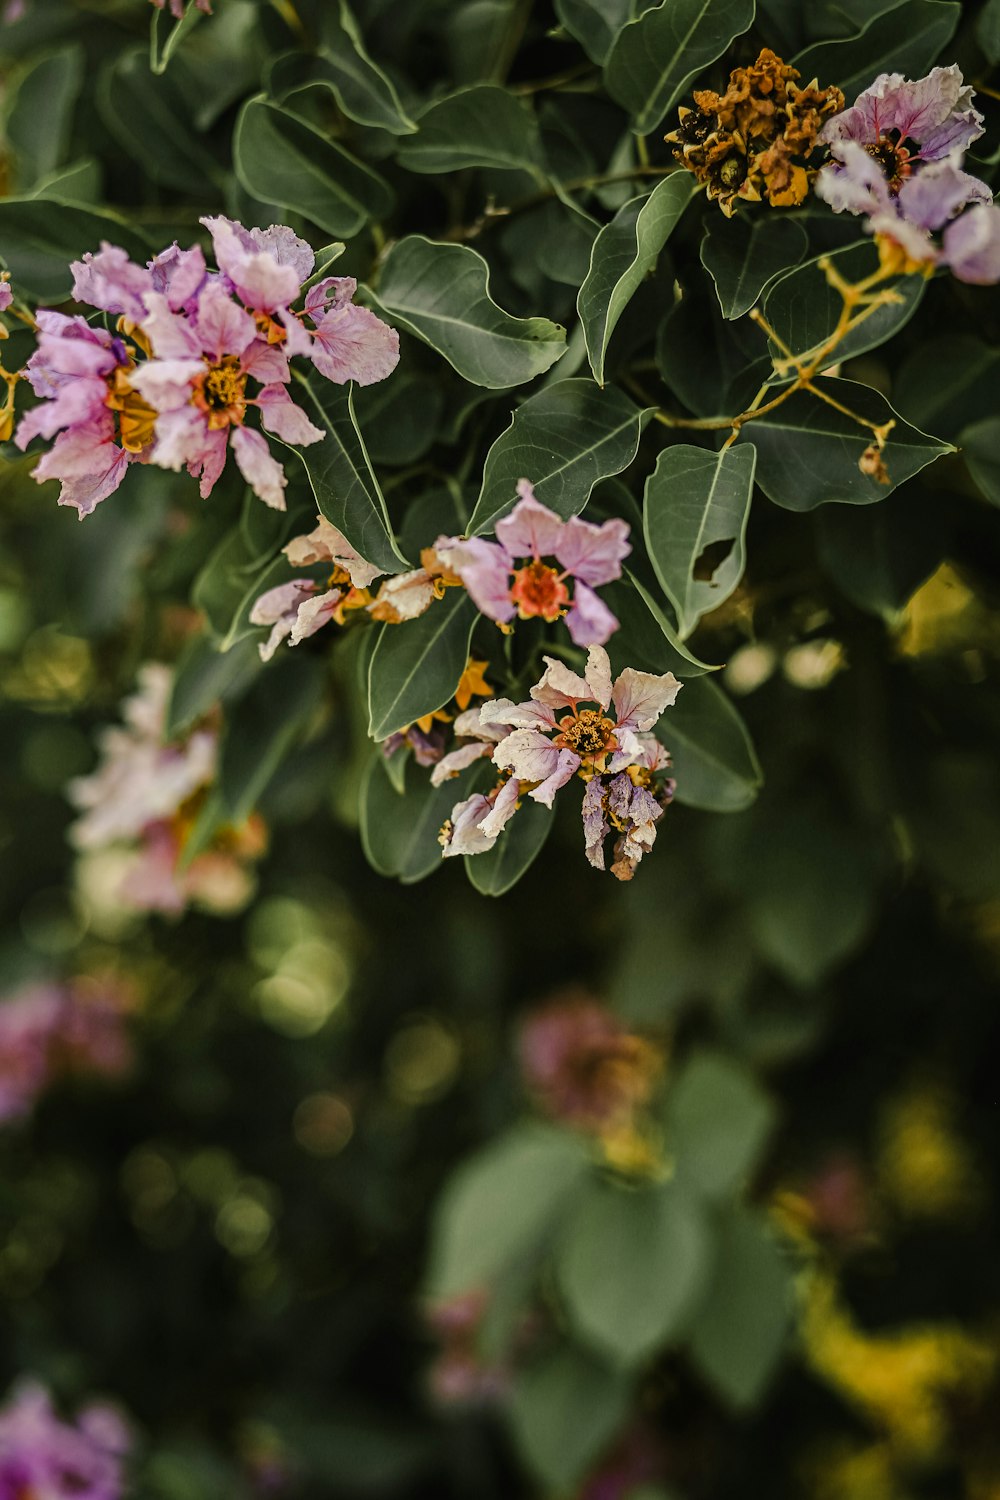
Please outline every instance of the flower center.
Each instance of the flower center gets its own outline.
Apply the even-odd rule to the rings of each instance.
[[[561,739],[566,747],[582,757],[601,755],[609,749],[615,726],[613,721],[595,709],[581,709],[573,716],[566,716],[560,721]]]
[[[517,605],[519,617],[525,619],[535,616],[540,616],[548,621],[556,621],[569,599],[569,593],[557,570],[536,559],[531,563],[514,572],[510,595],[513,602]]]
[[[232,424],[239,425],[244,419],[246,407],[245,387],[247,378],[241,367],[239,358],[234,355],[226,355],[217,364],[209,365],[207,371],[194,395],[194,401],[208,413],[208,425],[210,429],[219,429]]]
[[[104,403],[119,415],[119,437],[122,448],[131,453],[139,453],[153,442],[155,424],[158,413],[131,386],[127,377],[127,370],[118,366],[109,380],[109,391]]]
[[[893,193],[898,192],[903,180],[912,173],[910,153],[901,143],[895,142],[887,135],[882,135],[877,142],[865,145],[864,149],[880,166]]]

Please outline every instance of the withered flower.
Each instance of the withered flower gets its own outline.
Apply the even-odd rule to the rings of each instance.
[[[732,70],[726,91],[695,90],[694,108],[680,107],[678,128],[665,136],[679,162],[697,177],[728,218],[734,214],[738,201],[766,201],[773,207],[790,207],[803,203],[819,165],[808,164],[824,121],[844,108],[844,96],[836,86],[820,89],[816,80],[801,88],[795,83],[799,72],[765,47],[753,65]]]

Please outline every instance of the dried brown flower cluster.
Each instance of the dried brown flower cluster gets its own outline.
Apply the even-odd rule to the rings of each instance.
[[[738,200],[767,202],[774,207],[788,207],[803,203],[818,165],[810,168],[806,161],[815,148],[817,135],[826,119],[844,109],[844,93],[834,85],[820,90],[815,79],[803,88],[795,84],[799,72],[766,47],[751,66],[733,69],[725,94],[703,89],[694,92],[694,108],[681,107],[679,127],[665,136],[677,159],[703,183],[727,216],[733,216]]]

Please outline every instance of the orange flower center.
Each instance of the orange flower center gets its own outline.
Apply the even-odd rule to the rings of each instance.
[[[519,617],[523,619],[539,616],[550,622],[558,619],[569,598],[569,593],[557,570],[537,560],[514,572],[510,595],[512,601],[517,605]]]
[[[582,709],[560,720],[560,734],[555,742],[564,746],[583,758],[598,758],[614,747],[614,722],[598,709]]]
[[[888,182],[891,192],[898,193],[904,179],[911,175],[912,167],[909,150],[901,144],[894,142],[886,135],[882,135],[876,143],[868,144],[863,148],[880,166]]]
[[[241,425],[244,419],[246,410],[246,375],[242,370],[239,358],[234,355],[226,355],[216,364],[209,364],[204,375],[195,389],[192,400],[208,414],[208,425],[211,430],[217,430],[230,425]]]

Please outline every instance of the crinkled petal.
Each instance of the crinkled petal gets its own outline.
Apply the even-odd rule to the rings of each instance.
[[[135,323],[141,321],[146,314],[142,296],[153,289],[152,276],[147,268],[133,264],[124,249],[103,241],[97,254],[85,253],[82,260],[71,262],[70,269],[74,274],[72,295],[74,299],[113,314],[123,315]]]
[[[578,579],[592,587],[607,583],[620,577],[622,560],[633,550],[629,538],[630,526],[624,519],[614,518],[598,525],[576,516],[565,522],[554,553],[564,569]]]
[[[369,607],[370,612],[374,618],[393,623],[400,623],[417,617],[425,612],[435,598],[434,582],[424,569],[415,569],[388,578],[383,582],[375,599]]]
[[[125,478],[130,456],[113,442],[113,425],[92,424],[75,428],[60,435],[32,472],[34,478],[41,483],[51,478],[63,481],[58,503],[75,508],[81,518],[91,513],[97,504],[117,489]]]
[[[4,281],[0,283],[0,312],[7,311],[11,305],[13,298],[13,291],[8,281]]]
[[[284,490],[287,482],[283,467],[272,455],[265,440],[259,433],[251,431],[245,427],[236,427],[232,434],[232,446],[235,459],[242,475],[257,496],[274,509],[285,510]]]
[[[149,359],[130,373],[130,382],[143,398],[160,413],[174,412],[190,405],[193,383],[206,373],[204,360],[187,358]]]
[[[603,645],[619,627],[617,618],[598,596],[585,584],[577,582],[574,588],[574,597],[566,618],[567,629],[574,643],[581,646],[596,644]]]
[[[311,276],[315,263],[315,255],[308,243],[297,235],[287,225],[272,225],[265,229],[254,228],[247,231],[254,245],[281,266],[288,267],[293,270],[300,284]]]
[[[177,471],[190,464],[200,465],[211,439],[221,437],[225,448],[225,432],[210,434],[203,416],[196,407],[189,404],[177,409],[164,412],[158,417],[156,427],[156,440],[151,460],[156,466]]]
[[[485,835],[479,825],[492,812],[492,805],[485,795],[477,793],[457,804],[453,809],[449,821],[451,826],[443,851],[443,856],[472,855],[490,851],[496,842],[496,835]]]
[[[141,329],[150,342],[154,355],[165,360],[185,359],[202,355],[202,345],[191,323],[173,310],[165,294],[153,291],[145,293],[144,300],[146,315],[141,321]]]
[[[203,351],[217,360],[226,354],[242,355],[258,337],[257,327],[249,313],[237,306],[218,283],[209,283],[200,294],[193,320]]]
[[[548,783],[550,778],[557,778],[549,793],[549,805],[556,789],[572,776],[580,764],[580,759],[571,752],[561,751],[539,730],[528,728],[515,730],[496,746],[493,753],[494,764],[501,768],[511,770],[520,781]],[[569,755],[571,764],[562,758]]]
[[[584,832],[586,857],[592,866],[602,872],[605,868],[604,841],[610,830],[610,825],[605,812],[604,802],[605,792],[602,777],[595,776],[587,783],[582,802],[582,817]]]
[[[510,598],[510,560],[506,551],[501,545],[478,538],[463,539],[439,537],[433,546],[442,565],[462,581],[479,610],[490,619],[499,622],[509,621],[517,611]]]
[[[256,625],[269,625],[273,626],[268,640],[258,647],[261,659],[266,662],[272,658],[278,647],[291,633],[300,604],[316,591],[316,584],[309,580],[294,580],[268,590],[255,601],[249,613],[249,623]]]
[[[307,445],[323,440],[325,433],[311,422],[303,409],[292,401],[284,385],[266,385],[258,394],[256,403],[261,413],[261,420],[264,427],[290,444]]]
[[[284,348],[276,344],[270,344],[259,338],[245,350],[242,357],[242,366],[245,371],[263,384],[281,383],[287,384],[291,377],[287,354]]]
[[[399,360],[399,337],[397,332],[386,324],[370,310],[349,304],[326,313],[317,323],[311,353],[312,361],[321,374],[339,385],[353,380],[363,387],[378,382],[390,375]]]
[[[612,695],[612,686],[610,660],[602,645],[593,643],[589,648],[587,664],[585,670],[585,679],[590,690],[590,697],[602,707],[606,709],[610,704]]]
[[[494,799],[492,809],[481,821],[480,828],[483,834],[495,841],[517,809],[520,788],[517,780],[512,777],[501,786]]]
[[[903,181],[897,197],[897,208],[903,218],[925,230],[941,229],[961,208],[973,202],[992,203],[992,195],[987,185],[975,177],[960,170],[952,161],[941,161],[932,163]]]
[[[478,741],[461,746],[442,757],[433,767],[430,778],[432,786],[437,787],[479,759],[492,754],[492,743],[485,741]]]
[[[943,240],[943,257],[955,276],[963,282],[982,285],[1000,282],[1000,207],[991,203],[973,207],[945,229]]]
[[[56,395],[39,403],[20,419],[14,438],[17,447],[23,451],[32,438],[39,436],[49,440],[61,429],[102,420],[107,409],[105,402],[107,387],[103,381],[83,378],[68,382],[59,388]]]
[[[344,589],[333,589],[306,599],[300,604],[288,643],[293,646],[314,634],[332,618],[344,597]]]
[[[363,558],[351,545],[339,530],[323,516],[317,516],[317,526],[312,532],[292,539],[283,550],[292,565],[298,567],[307,566],[317,562],[335,562],[347,571],[355,588],[365,588],[376,578],[382,575],[380,570]]]
[[[510,513],[498,522],[495,529],[497,538],[512,559],[531,557],[536,558],[558,555],[557,546],[567,523],[556,513],[536,500],[528,480],[520,480],[518,487],[521,497]]]
[[[627,667],[615,681],[612,698],[617,714],[617,724],[623,728],[631,728],[640,732],[651,730],[666,707],[672,705],[683,684],[670,672],[660,675],[647,673]]]
[[[154,291],[165,296],[170,309],[176,312],[194,303],[205,282],[208,273],[203,252],[199,245],[183,250],[175,243],[161,252],[149,263],[149,270]]]
[[[304,308],[307,315],[316,323],[327,311],[341,309],[351,303],[357,288],[356,277],[346,277],[328,276],[309,289],[304,300]]]
[[[536,786],[531,789],[528,794],[532,799],[547,807],[551,807],[556,792],[574,776],[580,765],[580,758],[572,751],[560,748],[555,766],[548,776]]]
[[[531,699],[552,708],[574,707],[579,701],[591,701],[593,696],[590,684],[557,659],[545,656],[546,669],[541,679],[530,691]]]
[[[880,165],[862,146],[851,138],[836,142],[834,159],[820,170],[815,181],[815,194],[837,212],[848,212],[855,214],[893,213],[895,209],[888,183]]]
[[[556,726],[555,714],[549,706],[534,702],[516,704],[511,699],[489,700],[478,709],[481,725],[486,726],[491,724],[504,727],[504,732],[508,734],[511,727],[522,728],[533,727],[554,730]]]

